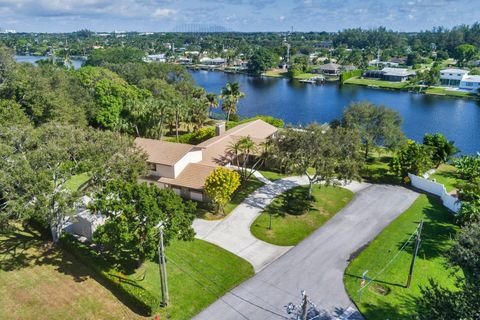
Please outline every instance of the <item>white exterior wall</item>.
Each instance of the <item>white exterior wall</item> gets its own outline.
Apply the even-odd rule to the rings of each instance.
[[[478,90],[480,87],[480,79],[479,81],[475,81],[463,80],[460,83],[459,88],[463,90],[467,90],[474,91]]]
[[[457,198],[452,196],[448,194],[443,184],[438,183],[412,174],[408,174],[411,181],[412,186],[422,190],[436,195],[440,197],[444,206],[456,213],[460,210],[461,202]]]
[[[175,178],[175,174],[174,167],[160,164],[155,164],[156,169],[155,171],[151,170],[148,172],[152,175],[160,177],[173,178]]]
[[[443,80],[462,80],[463,76],[465,75],[465,73],[451,72],[447,72],[441,71],[440,74],[440,79]]]
[[[200,150],[193,150],[189,152],[182,158],[173,166],[174,170],[174,176],[171,178],[177,178],[178,176],[188,164],[193,163],[197,163],[201,161],[202,161],[202,150],[198,149]]]

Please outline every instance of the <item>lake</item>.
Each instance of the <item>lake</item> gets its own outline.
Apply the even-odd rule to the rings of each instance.
[[[246,95],[239,104],[238,115],[248,117],[259,115],[269,115],[283,119],[285,123],[304,125],[313,122],[324,123],[340,117],[344,108],[353,102],[368,101],[377,104],[383,104],[398,111],[404,119],[403,130],[407,137],[418,141],[422,141],[424,134],[439,132],[445,135],[449,140],[453,140],[463,153],[472,154],[480,150],[480,103],[476,101],[418,94],[400,91],[383,90],[351,85],[346,85],[339,87],[337,83],[329,83],[322,85],[313,85],[281,78],[259,78],[238,74],[230,74],[221,72],[201,71],[190,71],[195,81],[209,92],[220,93],[221,88],[228,82],[238,81],[241,89]]]
[[[17,55],[16,54],[15,59],[17,62],[27,62],[29,63],[36,64],[37,61],[48,59],[50,57],[42,56],[22,56]],[[77,69],[81,67],[84,61],[79,59],[71,59],[74,69]]]

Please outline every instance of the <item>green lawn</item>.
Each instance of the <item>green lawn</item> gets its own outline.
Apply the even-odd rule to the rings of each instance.
[[[380,150],[375,150],[370,153],[370,156],[363,169],[361,174],[363,179],[369,182],[376,183],[398,184],[402,183],[401,178],[389,172],[389,164],[393,156],[392,151],[379,149]]]
[[[294,79],[302,80],[303,79],[309,79],[313,77],[318,77],[319,75],[320,74],[308,73],[304,73],[300,74],[294,77]]]
[[[40,238],[38,232],[29,230],[18,230],[14,233],[0,235],[0,319],[29,319],[48,320],[81,319],[145,319],[132,311],[125,305],[108,289],[103,286],[103,280],[67,252],[53,246],[47,241]]]
[[[412,319],[415,311],[415,300],[420,294],[419,286],[427,286],[429,278],[433,278],[443,286],[450,288],[455,288],[454,279],[450,275],[452,270],[447,268],[445,254],[453,243],[452,238],[459,228],[454,224],[454,217],[441,203],[437,197],[422,194],[405,212],[380,233],[378,237],[350,263],[345,273],[344,282],[348,293],[367,320],[374,319]],[[401,246],[415,230],[422,219],[424,220],[424,228],[422,234],[422,241],[416,262],[411,286],[409,289],[405,288],[408,272],[413,250],[412,245],[406,247],[382,274],[378,276],[374,282],[359,293],[362,272],[368,270],[367,276],[374,277],[396,254]]]
[[[67,188],[71,190],[72,191],[76,191],[90,179],[90,175],[87,173],[81,173],[83,174],[79,174],[72,176],[70,180],[66,181],[65,186]]]
[[[302,186],[291,189],[275,199],[251,225],[251,231],[254,236],[264,241],[278,245],[288,246],[297,244],[330,219],[352,199],[354,194],[349,190],[338,187],[328,187],[316,185],[313,188],[314,201],[310,201],[306,200],[308,192],[308,186]],[[272,218],[272,230],[269,229],[270,215]]]
[[[225,206],[225,215],[227,215],[232,211],[248,196],[257,189],[264,185],[261,181],[252,176],[249,180],[243,183],[235,192],[233,196],[231,201]],[[215,220],[222,219],[224,216],[215,213],[211,207],[211,205],[206,203],[197,203],[197,216],[207,220]]]
[[[189,319],[215,301],[228,291],[254,274],[252,266],[245,260],[217,246],[198,239],[191,242],[176,241],[166,248],[168,281],[169,288],[170,304],[165,308],[156,308],[156,313],[160,314],[162,319]],[[133,280],[132,285],[139,285],[160,299],[161,294],[158,263],[149,262],[129,278]]]
[[[274,69],[276,70],[269,70],[262,74],[265,76],[270,77],[282,78],[280,77],[287,77],[287,71],[279,69]]]
[[[447,192],[449,192],[455,190],[456,188],[455,186],[459,178],[456,173],[456,169],[454,166],[446,164],[442,164],[436,169],[435,173],[430,176],[429,179],[434,179],[439,183],[443,184],[446,188]]]
[[[274,181],[282,179],[293,175],[290,174],[285,174],[273,171],[263,170],[259,170],[260,173],[266,178],[271,181]]]
[[[404,89],[408,83],[404,82],[392,82],[380,80],[368,79],[363,79],[356,77],[348,79],[343,83],[346,84],[350,84],[368,86],[372,86],[381,88],[396,89]]]
[[[449,90],[444,88],[435,87],[431,87],[425,90],[426,95],[427,94],[438,95],[444,95],[458,97],[473,98],[476,96],[470,93],[453,90]]]

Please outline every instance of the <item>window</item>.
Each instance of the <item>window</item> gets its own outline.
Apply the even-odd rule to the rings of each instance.
[[[473,87],[473,82],[466,82],[466,86],[469,87]]]
[[[156,164],[154,163],[148,163],[149,170],[154,171],[156,171]]]

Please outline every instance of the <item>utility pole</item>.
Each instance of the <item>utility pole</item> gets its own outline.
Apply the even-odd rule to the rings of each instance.
[[[162,221],[155,227],[159,229],[159,243],[158,247],[159,263],[160,282],[161,286],[162,296],[162,306],[164,307],[168,305],[169,301],[168,288],[167,273],[166,269],[165,252],[164,248],[163,229],[163,223]]]
[[[415,246],[411,262],[409,272],[407,283],[406,287],[409,288],[410,286],[413,273],[414,266],[415,262],[418,252],[421,241],[421,234],[423,226],[423,220],[422,220],[419,225],[416,236],[416,239]]]
[[[307,295],[305,291],[302,291],[303,300],[302,305],[302,313],[301,320],[307,320],[308,308],[308,300]]]

